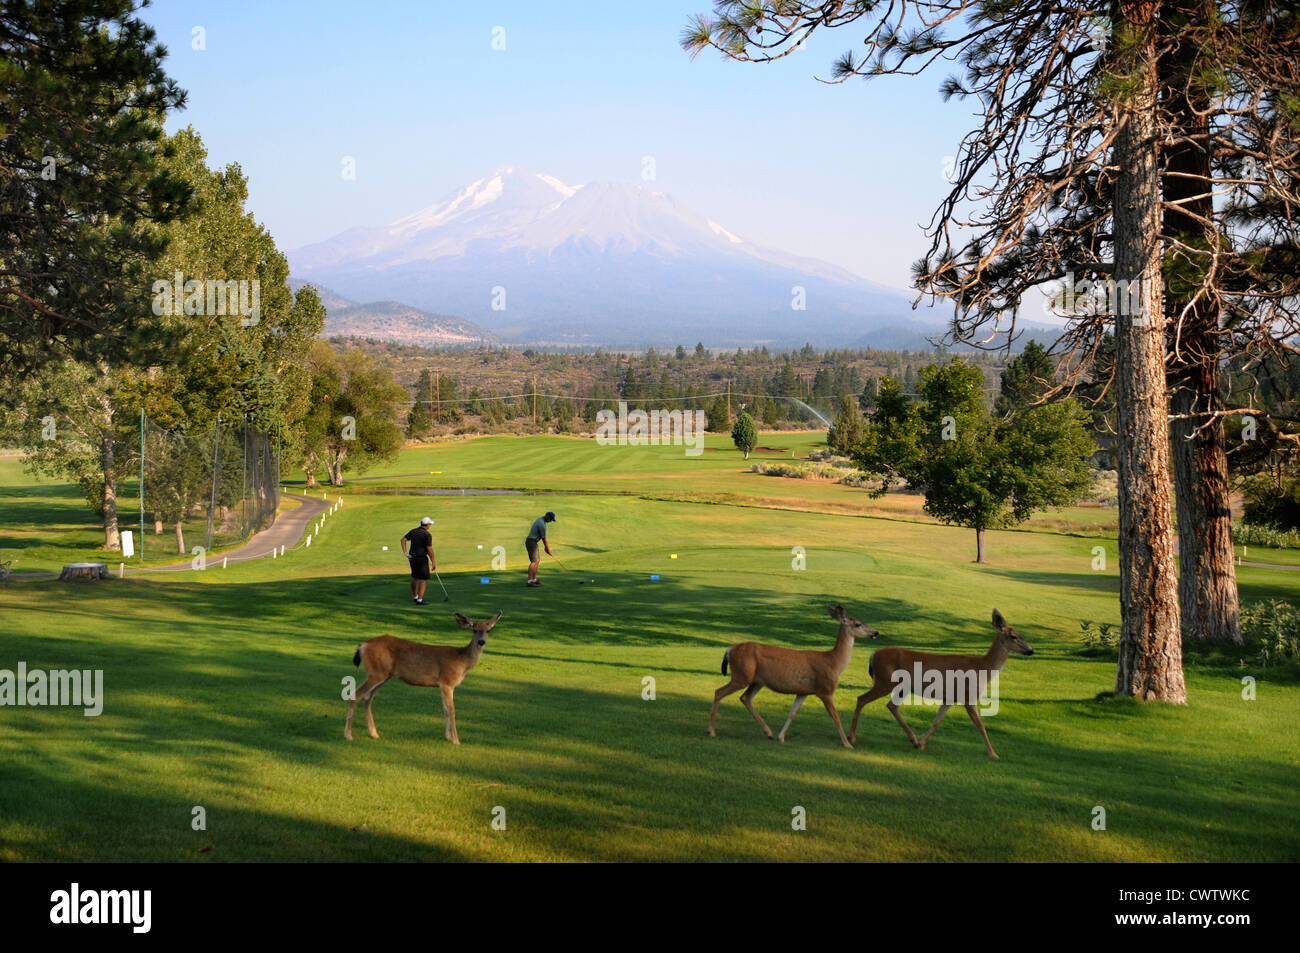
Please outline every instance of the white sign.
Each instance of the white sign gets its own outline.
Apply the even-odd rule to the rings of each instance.
[[[133,532],[129,530],[121,532],[122,551],[124,558],[130,558],[135,555],[134,546]]]

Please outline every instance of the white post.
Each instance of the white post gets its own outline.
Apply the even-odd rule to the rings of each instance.
[[[311,543],[312,536],[310,534],[307,536],[306,543],[306,547],[310,547]]]
[[[124,562],[120,562],[119,567],[119,579],[124,578]]]
[[[223,570],[226,568],[227,562],[227,558],[229,557],[223,556],[222,566]]]

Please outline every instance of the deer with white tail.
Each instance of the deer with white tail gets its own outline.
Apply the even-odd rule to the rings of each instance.
[[[474,621],[459,613],[454,616],[458,625],[472,632],[470,643],[463,647],[428,645],[386,635],[362,641],[354,654],[354,665],[365,666],[366,680],[355,693],[349,705],[344,734],[345,740],[352,741],[352,721],[357,704],[364,699],[366,716],[370,737],[379,738],[371,710],[374,693],[393,676],[410,685],[441,688],[445,718],[445,738],[455,744],[460,744],[455,719],[454,691],[480,659],[488,633],[497,623],[503,614],[499,611],[494,617],[483,621]]]
[[[855,638],[876,639],[880,633],[856,619],[847,616],[841,605],[829,605],[829,615],[840,623],[835,646],[831,651],[796,650],[750,642],[731,646],[725,651],[721,671],[725,676],[731,668],[731,682],[716,691],[708,731],[709,737],[716,737],[716,724],[719,702],[728,695],[745,688],[740,701],[758,722],[769,739],[774,737],[770,728],[753,707],[752,699],[764,686],[778,693],[796,695],[795,700],[786,722],[776,739],[783,742],[794,717],[808,695],[814,695],[822,701],[835,724],[845,747],[853,747],[843,730],[833,697],[841,674],[849,663]]]
[[[1011,652],[1031,657],[1034,651],[995,608],[991,617],[996,633],[990,650],[983,656],[929,653],[896,648],[883,648],[872,654],[868,672],[873,678],[872,688],[858,698],[849,738],[855,741],[859,718],[865,705],[881,697],[890,697],[887,707],[917,749],[922,750],[953,704],[962,704],[983,737],[989,756],[997,758],[978,710],[981,689],[1002,670]],[[922,738],[918,738],[902,716],[898,705],[909,695],[923,696],[923,686],[928,697],[932,686],[941,704],[935,720]]]

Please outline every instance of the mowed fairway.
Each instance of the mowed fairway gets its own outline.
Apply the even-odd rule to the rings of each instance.
[[[308,549],[301,544],[281,559],[80,586],[22,580],[0,590],[0,667],[103,669],[106,700],[98,718],[70,708],[0,708],[0,860],[1240,860],[1300,861],[1294,794],[1300,778],[1300,685],[1259,672],[1258,699],[1244,702],[1237,669],[1188,665],[1189,707],[1181,709],[1096,698],[1114,686],[1114,661],[1080,653],[1079,620],[1119,621],[1114,541],[1042,531],[990,533],[988,566],[973,565],[974,533],[926,522],[845,514],[872,502],[848,487],[751,475],[737,453],[716,449],[690,459],[678,448],[604,448],[568,438],[499,438],[406,452],[381,480],[343,488],[344,504]],[[982,654],[993,636],[988,616],[995,605],[1037,651],[1008,661],[988,731],[1002,760],[992,761],[965,713],[954,710],[923,753],[913,749],[881,701],[865,709],[855,751],[845,750],[820,704],[805,704],[784,745],[766,740],[734,694],[722,702],[716,740],[704,734],[725,646],[752,639],[800,648],[830,648],[836,632],[828,601],[881,631],[880,640],[859,644],[836,697],[847,730],[872,649],[894,645]],[[358,640],[386,633],[439,644],[465,644],[452,611],[479,618],[505,611],[456,697],[461,747],[445,743],[439,692],[390,682],[375,697],[379,741],[367,738],[360,712],[353,743],[343,741],[344,684]],[[398,539],[427,513],[450,603],[431,579],[426,608],[412,607]],[[532,518],[553,508],[552,547],[586,585],[544,560],[541,590],[525,589],[523,539]],[[22,489],[14,469],[2,530],[34,543],[21,501],[47,508],[60,529],[79,534],[50,487]],[[1241,568],[1243,598],[1300,597],[1300,572]],[[540,495],[416,497],[362,491],[382,487],[531,487]],[[793,699],[761,691],[754,704],[777,730]],[[807,448],[814,438],[762,436],[761,444]],[[903,712],[919,732],[936,709],[914,705]],[[1094,572],[1092,547],[1107,544],[1109,569]],[[505,547],[507,570],[490,567],[495,546]],[[205,808],[206,830],[191,829],[194,807]],[[806,570],[792,569],[793,546],[806,552]],[[792,830],[793,809],[806,810],[806,830]],[[1106,809],[1106,830],[1092,829],[1096,806]],[[504,808],[505,830],[493,829],[494,809]]]

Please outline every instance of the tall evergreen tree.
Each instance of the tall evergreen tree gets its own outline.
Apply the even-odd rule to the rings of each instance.
[[[155,226],[175,219],[188,201],[188,185],[158,164],[166,153],[162,125],[166,110],[182,107],[186,96],[163,71],[164,48],[155,42],[155,32],[135,15],[141,5],[129,0],[34,1],[0,4],[0,376],[5,379],[61,359],[113,363],[150,341],[157,348],[166,343],[145,301],[143,267],[160,256],[165,241]]]
[[[956,307],[951,336],[970,341],[986,325],[1000,330],[1037,286],[1061,272],[1064,242],[1042,241],[1044,223],[1056,217],[1062,195],[1104,172],[1104,190],[1110,197],[1111,228],[1097,246],[1106,250],[1105,274],[1142,290],[1141,311],[1114,316],[1120,476],[1121,647],[1115,693],[1185,704],[1169,471],[1168,399],[1164,371],[1165,322],[1159,219],[1158,38],[1161,0],[1117,0],[1110,7],[1112,43],[1096,44],[1097,21],[1082,6],[1035,0],[952,0],[933,11],[925,4],[826,4],[769,0],[716,0],[716,18],[698,16],[683,35],[683,45],[694,54],[711,47],[736,60],[767,61],[794,54],[815,31],[863,24],[867,36],[833,65],[832,80],[918,73],[936,62],[958,61],[963,73],[944,80],[942,92],[978,103],[982,121],[961,142],[949,192],[931,223],[931,247],[915,269],[921,291],[950,299]]]
[[[737,417],[733,427],[731,435],[736,448],[741,451],[746,459],[757,446],[758,432],[756,424],[752,416],[747,412],[742,411]]]
[[[994,404],[994,415],[1005,418],[1021,413],[1041,400],[1055,387],[1055,362],[1041,345],[1032,339],[1001,374],[1001,388]]]
[[[863,419],[857,402],[853,397],[845,396],[841,398],[839,411],[827,435],[827,443],[837,454],[848,455],[863,436]]]

